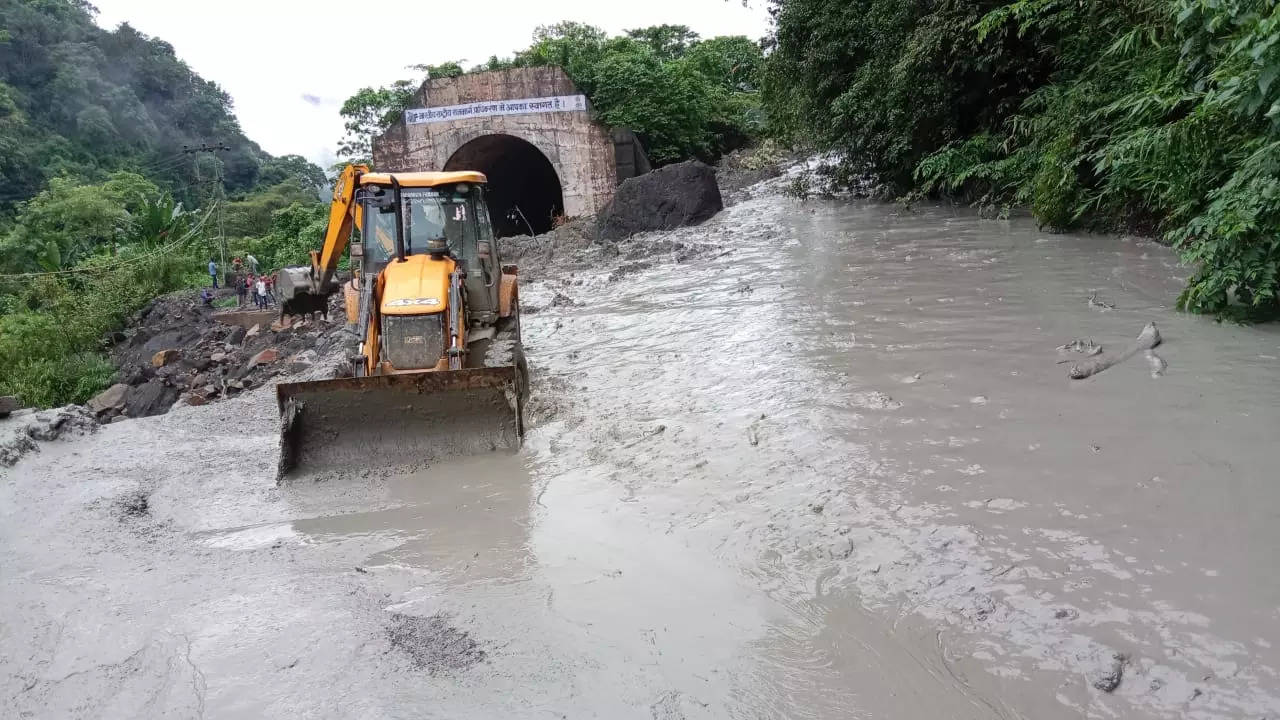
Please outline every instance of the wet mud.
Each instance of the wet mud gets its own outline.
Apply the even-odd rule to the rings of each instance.
[[[724,248],[679,263],[673,250],[525,281],[521,299],[540,309],[522,324],[532,381],[525,446],[389,474],[357,467],[317,482],[275,486],[277,409],[270,388],[45,444],[0,475],[0,717],[155,717],[1080,718],[1240,718],[1280,714],[1280,580],[1271,570],[1279,537],[1274,438],[1280,423],[1280,329],[1221,325],[1170,309],[1186,271],[1166,248],[1136,240],[1041,233],[1028,221],[991,222],[952,208],[900,209],[868,202],[784,200],[764,187],[703,225],[618,244],[620,259],[645,245]],[[1075,337],[1122,349],[1148,321],[1160,326],[1162,376],[1137,359],[1082,380],[1067,379],[1059,347]],[[621,262],[652,264],[609,279]]]

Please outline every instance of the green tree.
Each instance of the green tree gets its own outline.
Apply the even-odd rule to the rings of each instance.
[[[687,26],[681,25],[664,24],[655,26],[626,30],[626,36],[648,46],[661,60],[673,60],[681,57],[692,48],[699,44],[699,35]]]
[[[253,254],[265,268],[274,269],[287,266],[302,265],[308,262],[309,252],[319,246],[322,241],[327,220],[327,207],[313,203],[296,203],[272,211],[270,230],[260,237],[247,238],[237,244]]]
[[[223,221],[227,237],[238,238],[259,236],[268,232],[273,225],[273,216],[275,212],[293,205],[321,207],[314,188],[305,186],[295,178],[291,178],[268,188],[262,188],[240,200],[227,203],[224,210]]]
[[[440,78],[450,78],[462,76],[465,71],[462,66],[461,61],[449,61],[435,65],[425,64],[415,64],[408,68],[422,74],[423,79]]]
[[[372,155],[372,137],[380,133],[401,117],[411,101],[416,87],[411,80],[399,80],[389,86],[377,88],[365,87],[346,100],[340,110],[346,134],[339,144],[338,155],[354,162],[370,162]]]
[[[134,232],[134,212],[144,209],[148,198],[159,193],[155,185],[136,174],[120,172],[112,175],[106,183],[85,186],[69,179],[54,178],[49,187],[23,206],[3,246],[6,267],[12,272],[35,270],[58,270],[70,267],[104,246],[114,249],[115,243],[128,239]]]
[[[323,170],[299,155],[285,155],[280,157],[268,158],[262,162],[258,177],[259,187],[270,187],[292,180],[305,187],[319,189],[328,185],[328,181]]]

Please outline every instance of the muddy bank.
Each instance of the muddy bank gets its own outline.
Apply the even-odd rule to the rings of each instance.
[[[689,717],[1266,718],[1278,712],[1280,585],[1268,569],[1276,542],[1273,429],[1280,426],[1280,336],[1275,329],[1222,326],[1169,309],[1184,272],[1165,248],[1112,238],[1048,235],[1023,222],[996,223],[949,209],[781,199],[775,186],[759,188],[703,225],[584,249],[584,263],[555,276],[523,273],[524,332],[532,373],[531,430],[523,448],[390,476],[351,467],[344,480],[275,487],[275,405],[267,389],[252,389],[221,403],[105,426],[93,436],[48,444],[0,475],[0,643],[0,715],[44,717],[191,716]],[[1120,350],[1147,321],[1159,323],[1167,371],[1155,378],[1139,356],[1081,382],[1068,379],[1058,348],[1077,338]]]

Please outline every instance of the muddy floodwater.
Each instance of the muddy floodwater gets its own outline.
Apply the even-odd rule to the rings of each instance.
[[[276,416],[271,392],[104,427],[96,435],[46,444],[1,476],[0,508],[0,717],[446,718],[1274,718],[1280,715],[1280,327],[1237,327],[1174,312],[1171,305],[1187,273],[1167,248],[1137,240],[1042,233],[1031,222],[982,220],[965,210],[840,201],[797,202],[761,192],[703,225],[662,238],[721,246],[691,259],[526,280],[524,333],[534,382],[531,430],[520,452],[481,456],[397,475],[351,467],[346,477],[275,487]],[[1117,354],[1154,320],[1164,340],[1153,359],[1140,354],[1085,381],[1068,380],[1069,364],[1091,356],[1057,348],[1079,338]],[[651,236],[622,246],[624,255],[659,241]]]

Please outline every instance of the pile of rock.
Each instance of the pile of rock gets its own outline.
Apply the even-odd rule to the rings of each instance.
[[[86,407],[103,421],[163,414],[180,400],[190,405],[200,405],[262,385],[278,375],[303,372],[315,362],[319,352],[327,352],[344,339],[341,311],[330,315],[334,322],[317,319],[278,319],[268,323],[264,320],[247,328],[219,321],[212,309],[203,306],[192,293],[177,293],[159,297],[138,313],[128,329],[116,335],[112,355],[118,367],[118,382],[90,400]]]
[[[649,173],[628,179],[618,187],[614,198],[602,212],[598,227],[600,238],[606,240],[618,240],[627,238],[634,234],[700,224],[713,216],[723,208],[723,201],[717,182],[715,170],[699,161],[694,160],[665,166]]]

